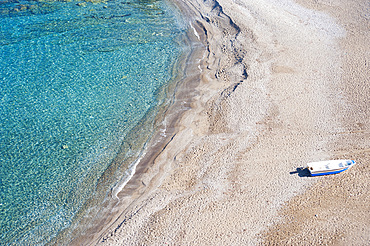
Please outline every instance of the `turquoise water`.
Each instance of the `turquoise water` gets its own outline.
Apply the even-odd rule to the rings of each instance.
[[[63,230],[69,227],[95,192],[102,176],[120,151],[127,151],[121,156],[135,156],[140,150],[121,147],[136,141],[127,137],[129,132],[145,118],[149,122],[157,106],[163,103],[166,98],[162,88],[172,79],[171,71],[182,49],[178,38],[183,31],[172,10],[162,1],[149,0],[97,1],[82,2],[2,0],[0,6],[0,196],[0,244],[13,244],[42,245],[52,240]],[[113,186],[121,171],[109,181]],[[114,169],[123,168],[115,163]],[[112,188],[107,184],[106,189]]]

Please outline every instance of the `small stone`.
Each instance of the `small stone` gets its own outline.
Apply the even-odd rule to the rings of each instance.
[[[68,149],[68,145],[62,145],[62,147],[60,148],[64,149]]]
[[[81,7],[86,7],[87,5],[87,3],[85,2],[81,2],[76,4]]]
[[[19,5],[20,9],[20,11],[24,11],[27,10],[27,6],[25,5],[21,5],[23,4]]]

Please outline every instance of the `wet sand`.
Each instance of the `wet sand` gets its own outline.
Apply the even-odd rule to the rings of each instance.
[[[272,1],[221,0],[204,2],[199,0],[183,1],[175,0],[189,20],[189,38],[198,45],[185,65],[188,82],[177,94],[175,103],[169,111],[181,114],[169,114],[167,130],[168,140],[143,158],[136,174],[121,193],[117,194],[120,199],[115,220],[106,220],[103,231],[91,236],[89,244],[110,245],[256,245],[260,244],[275,245],[368,245],[370,241],[369,160],[370,141],[369,80],[369,3],[365,1],[300,1],[296,3],[288,0]],[[348,171],[334,176],[313,178],[296,169],[311,161],[345,158],[356,160],[358,164]],[[85,244],[83,239],[75,244]]]

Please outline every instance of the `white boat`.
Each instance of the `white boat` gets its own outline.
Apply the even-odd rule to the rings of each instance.
[[[325,161],[313,162],[307,164],[307,167],[311,174],[311,176],[317,176],[334,174],[342,172],[348,169],[354,165],[355,165],[355,161],[351,160],[329,160]]]

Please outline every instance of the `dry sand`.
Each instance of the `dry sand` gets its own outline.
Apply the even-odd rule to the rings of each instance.
[[[121,214],[116,221],[107,223],[104,233],[97,233],[90,244],[109,245],[266,245],[370,245],[369,155],[370,143],[369,28],[370,9],[369,1],[319,1],[301,0],[297,3],[289,0],[206,0],[175,0],[189,18],[189,35],[194,39],[199,39],[204,46],[198,47],[189,64],[188,77],[199,82],[191,98],[177,97],[177,107],[190,98],[192,102],[171,131],[172,135],[159,153],[149,160],[146,166],[127,186],[132,192],[121,192]],[[334,158],[348,158],[356,160],[358,164],[347,172],[327,177],[311,178],[296,170],[307,162]]]

